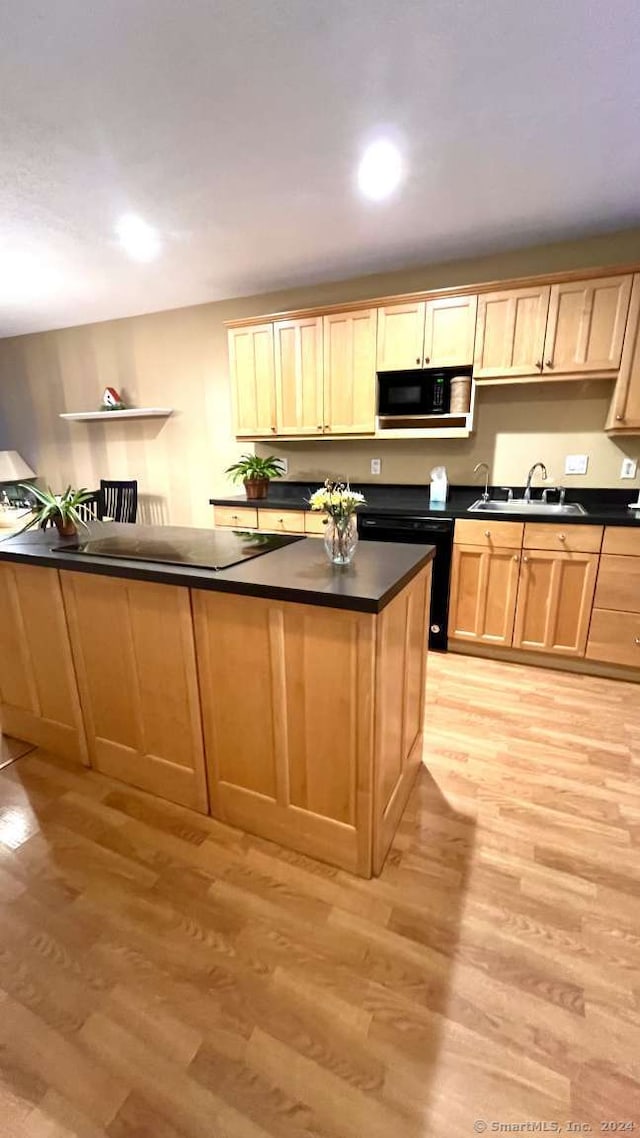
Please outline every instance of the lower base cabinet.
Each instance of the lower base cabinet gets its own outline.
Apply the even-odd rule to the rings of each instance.
[[[64,571],[61,577],[85,724],[91,765],[97,770],[166,799],[207,813],[208,803],[189,592],[187,588],[99,575]]]
[[[450,600],[449,635],[460,640],[469,640],[510,647],[512,640],[518,585],[520,554],[511,549],[456,545],[453,554]]]
[[[592,615],[586,654],[587,659],[620,666],[640,669],[640,613],[600,609],[595,608]]]
[[[513,641],[513,648],[581,657],[585,654],[599,559],[597,554],[535,550],[526,550],[522,556]]]
[[[88,763],[86,742],[58,571],[45,567],[3,563],[0,567],[0,712],[3,731],[53,751],[77,762]]]

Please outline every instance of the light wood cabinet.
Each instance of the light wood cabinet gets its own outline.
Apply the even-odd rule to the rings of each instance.
[[[525,550],[544,550],[566,552],[598,553],[601,548],[604,530],[602,526],[588,525],[559,525],[548,523],[535,523],[527,522],[524,528],[523,545]]]
[[[101,772],[169,800],[206,813],[208,805],[189,591],[183,587],[66,571],[62,575],[64,597],[86,728],[91,765]]]
[[[545,374],[615,371],[619,368],[631,292],[632,276],[616,276],[591,280],[567,282],[551,286],[549,308],[543,358]]]
[[[595,587],[598,564],[598,554],[563,552],[544,550],[526,550],[522,556],[513,642],[515,648],[577,657],[584,656]]]
[[[602,553],[611,555],[640,557],[640,526],[606,526],[602,547]]]
[[[587,659],[628,668],[640,669],[640,614],[594,608],[592,616],[586,653]]]
[[[498,548],[520,549],[523,541],[524,523],[519,521],[497,521],[486,518],[482,520],[469,518],[456,519],[454,531],[454,544],[473,545],[489,549]]]
[[[425,301],[418,301],[408,303],[387,305],[379,308],[377,318],[377,371],[418,369],[423,367],[425,327]]]
[[[336,434],[373,434],[375,427],[376,346],[377,309],[367,309],[330,314],[323,318],[324,349],[324,432]]]
[[[276,533],[303,534],[305,530],[305,523],[304,512],[292,510],[284,511],[270,509],[258,511],[258,527],[260,531]]]
[[[600,609],[608,609],[631,613],[640,613],[640,557],[603,555],[600,560],[594,606]]]
[[[3,731],[63,755],[74,761],[88,763],[85,735],[58,571],[52,568],[5,563],[0,564],[0,711]]]
[[[493,548],[456,544],[453,553],[448,634],[454,639],[489,643],[506,647],[511,646],[518,589],[520,554],[511,548]]]
[[[471,365],[474,357],[474,347],[477,307],[477,297],[466,295],[442,297],[427,301],[425,307],[424,360],[425,367],[441,367]]]
[[[276,321],[274,325],[275,360],[276,421],[278,433],[286,435],[307,435],[324,432],[323,366],[323,338],[322,317],[309,317],[290,320]]]
[[[228,335],[229,357],[235,427],[236,437],[253,437],[270,436],[277,431],[276,409],[273,323],[266,323],[230,329]]]
[[[611,434],[630,435],[640,435],[640,274],[636,274],[633,279],[629,311],[620,364],[620,368],[605,429]]]
[[[474,360],[474,379],[499,378],[514,376],[539,376],[543,366],[545,333],[550,293],[550,286],[538,284],[527,288],[511,289],[482,294],[478,297]]]
[[[254,507],[232,507],[214,506],[214,522],[217,527],[239,529],[256,529],[258,526],[258,510]]]
[[[192,595],[212,813],[224,821],[365,876],[380,869],[420,762],[430,574],[429,565],[378,615],[194,590]]]
[[[477,303],[477,297],[472,295],[438,297],[430,300],[383,306],[378,309],[377,366],[378,371],[416,369],[424,367],[438,367],[471,365],[473,358]]]

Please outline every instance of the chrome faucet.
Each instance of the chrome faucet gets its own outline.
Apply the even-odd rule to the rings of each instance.
[[[539,468],[542,473],[542,477],[545,482],[548,476],[546,467],[543,462],[535,462],[528,473],[524,495],[524,501],[529,503],[531,499],[531,484],[535,471]]]
[[[485,472],[485,488],[481,497],[483,502],[489,501],[490,497],[488,490],[488,483],[490,471],[488,463],[484,462],[478,462],[474,468],[473,474],[476,475],[483,468]]]

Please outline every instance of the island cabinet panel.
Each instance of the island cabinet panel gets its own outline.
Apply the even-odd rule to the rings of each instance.
[[[597,554],[534,550],[523,553],[520,577],[513,644],[516,648],[577,657],[584,656],[594,595],[599,558]]]
[[[373,873],[380,873],[422,760],[423,726],[428,634],[428,616],[431,592],[431,565],[429,565],[378,615],[376,633],[375,740],[373,802]]]
[[[375,618],[368,614],[199,591],[192,592],[212,813],[226,822],[367,876],[371,871],[372,699],[374,672],[373,636]]]
[[[5,563],[0,566],[0,716],[3,731],[79,762],[88,763],[85,736],[58,572],[52,568]]]
[[[186,588],[83,573],[64,572],[62,581],[92,765],[99,771],[177,803],[207,812],[208,804],[189,593]]]

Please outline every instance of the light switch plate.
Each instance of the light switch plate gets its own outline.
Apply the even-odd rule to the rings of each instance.
[[[567,455],[565,459],[565,464],[564,471],[565,475],[583,475],[587,473],[589,455],[574,454],[576,455]]]
[[[381,471],[381,458],[371,458],[370,471],[372,475],[380,475]]]
[[[638,464],[637,465],[637,460],[631,458],[625,457],[622,461],[620,475],[620,479],[633,479],[636,477]]]

